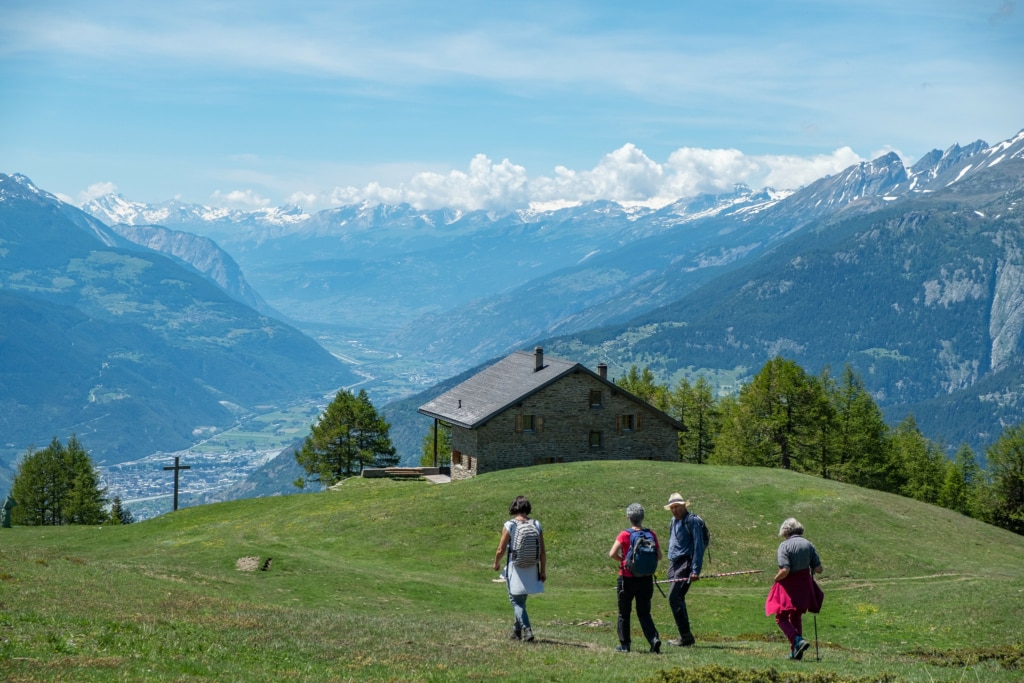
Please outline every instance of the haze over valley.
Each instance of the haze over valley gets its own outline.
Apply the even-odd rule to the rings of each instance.
[[[513,351],[542,345],[546,352],[621,376],[636,364],[666,384],[706,377],[721,397],[735,392],[778,354],[812,372],[853,368],[892,424],[912,414],[924,433],[951,451],[964,442],[981,453],[1003,428],[1024,418],[1022,233],[1020,224],[1024,19],[1014,1],[791,5],[618,5],[605,3],[429,4],[390,0],[367,4],[128,3],[112,0],[86,6],[59,0],[56,4],[0,3],[0,262],[0,493],[27,450],[78,435],[114,494],[145,516],[169,510],[174,456],[191,467],[181,477],[183,504],[297,491],[293,449],[340,388],[365,391],[387,417],[402,463],[416,463],[429,422],[415,408],[466,374]]]
[[[361,204],[280,220],[265,212],[217,215],[202,206],[149,207],[112,194],[73,208],[21,176],[3,176],[0,215],[4,227],[3,294],[10,329],[4,361],[8,468],[25,448],[76,432],[97,460],[113,492],[145,508],[165,506],[172,478],[161,469],[176,453],[193,467],[182,480],[186,502],[289,491],[290,451],[340,387],[365,388],[393,424],[393,437],[404,463],[414,464],[429,424],[414,411],[439,384],[515,350],[542,344],[548,352],[593,366],[606,362],[614,378],[636,364],[650,367],[664,383],[704,375],[724,394],[734,390],[775,354],[793,358],[809,371],[851,364],[894,422],[912,411],[930,438],[982,448],[1007,424],[1024,418],[1018,309],[1024,290],[1016,278],[1021,242],[1020,205],[1024,184],[1024,132],[1002,142],[947,146],[908,168],[892,153],[792,190],[739,188],[647,209],[599,201],[552,210],[500,214]],[[255,486],[246,479],[269,465],[281,474],[277,482]]]

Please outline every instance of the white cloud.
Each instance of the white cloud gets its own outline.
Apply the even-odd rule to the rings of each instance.
[[[679,148],[663,164],[653,160],[633,144],[627,144],[603,157],[592,170],[576,170],[561,166],[556,167],[552,176],[529,177],[525,168],[506,159],[496,164],[480,153],[472,159],[467,171],[453,170],[446,174],[431,172],[416,173],[407,183],[389,187],[374,181],[361,189],[352,186],[335,188],[330,194],[331,204],[338,205],[364,202],[393,204],[408,203],[418,208],[448,207],[469,210],[512,210],[533,204],[561,205],[598,200],[647,203],[659,205],[705,193],[729,191],[739,182],[754,188],[796,189],[826,175],[833,174],[863,159],[848,147],[839,148],[830,154],[805,157],[786,155],[749,156],[736,149]]]
[[[297,191],[289,195],[286,203],[306,207],[315,206],[319,200],[317,193]]]
[[[271,202],[269,199],[260,196],[250,189],[244,190],[235,190],[225,193],[217,190],[213,193],[212,198],[213,202],[218,206],[222,206],[242,208],[260,208],[268,206]]]
[[[758,186],[768,186],[780,189],[796,189],[827,175],[835,174],[852,165],[865,161],[850,148],[844,146],[827,155],[817,155],[810,157],[801,157],[789,155],[773,155],[761,157],[768,171],[763,180]]]
[[[77,196],[77,204],[82,205],[94,199],[110,194],[115,194],[117,190],[117,186],[112,182],[100,182],[89,185],[86,190],[79,192]]]
[[[406,184],[395,187],[386,187],[374,182],[360,190],[354,187],[336,188],[330,195],[333,204],[347,204],[365,201],[395,204],[406,202],[420,208],[437,208],[446,207],[466,209],[504,210],[524,206],[529,203],[528,181],[525,168],[511,163],[508,159],[496,164],[482,154],[478,154],[470,162],[468,172],[453,170],[446,174],[431,172],[418,173]]]

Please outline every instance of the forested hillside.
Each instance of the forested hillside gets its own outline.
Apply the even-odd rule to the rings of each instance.
[[[620,370],[634,364],[649,367],[660,377],[673,381],[681,377],[748,377],[776,354],[792,359],[811,372],[851,365],[893,421],[913,411],[926,434],[955,446],[965,441],[977,447],[997,438],[1002,426],[1024,420],[1024,376],[1021,349],[1024,302],[1024,160],[1021,136],[1007,154],[986,156],[987,166],[953,184],[857,215],[818,222],[780,242],[754,263],[710,281],[689,296],[623,324],[543,341],[548,351],[594,365],[601,360]]]
[[[216,430],[230,425],[255,406],[325,393],[353,380],[350,371],[308,336],[235,300],[194,268],[124,239],[94,219],[35,187],[24,177],[0,176],[0,428],[3,433],[0,458],[8,466],[30,447],[42,447],[56,437],[64,439],[75,433],[98,462],[111,462],[190,445],[203,430]]]

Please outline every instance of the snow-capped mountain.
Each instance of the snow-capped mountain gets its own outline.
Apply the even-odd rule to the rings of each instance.
[[[109,225],[119,224],[136,226],[155,225],[184,229],[212,237],[235,236],[248,229],[263,230],[275,228],[281,230],[303,223],[311,216],[300,208],[295,206],[261,208],[252,210],[242,210],[212,207],[196,204],[188,204],[173,200],[153,205],[128,200],[118,194],[108,194],[92,199],[80,206],[82,210]]]

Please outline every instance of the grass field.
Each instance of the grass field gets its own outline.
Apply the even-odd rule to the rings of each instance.
[[[0,679],[7,681],[184,681],[206,679],[249,681],[637,681],[680,666],[685,671],[760,672],[767,681],[802,672],[820,680],[1019,681],[1024,675],[1024,538],[929,505],[785,471],[643,462],[611,462],[543,466],[499,473],[450,484],[351,479],[332,491],[195,507],[124,527],[13,528],[0,530]],[[648,509],[648,524],[664,537],[670,515],[660,507],[676,489],[692,500],[714,535],[705,573],[760,569],[764,573],[699,582],[688,593],[696,647],[666,649],[661,655],[615,653],[615,575],[606,551],[625,522],[624,507],[637,500]],[[785,659],[789,647],[762,608],[775,567],[778,526],[787,515],[799,518],[823,557],[825,605],[817,620],[819,662],[813,647],[802,663]],[[492,582],[491,562],[508,505],[516,494],[528,495],[545,531],[549,555],[548,592],[527,602],[537,643],[510,643],[511,611],[503,585]],[[665,638],[675,635],[667,601],[655,594],[654,619]],[[238,571],[236,561],[249,556],[272,560],[268,571]],[[643,642],[634,618],[634,643]]]

